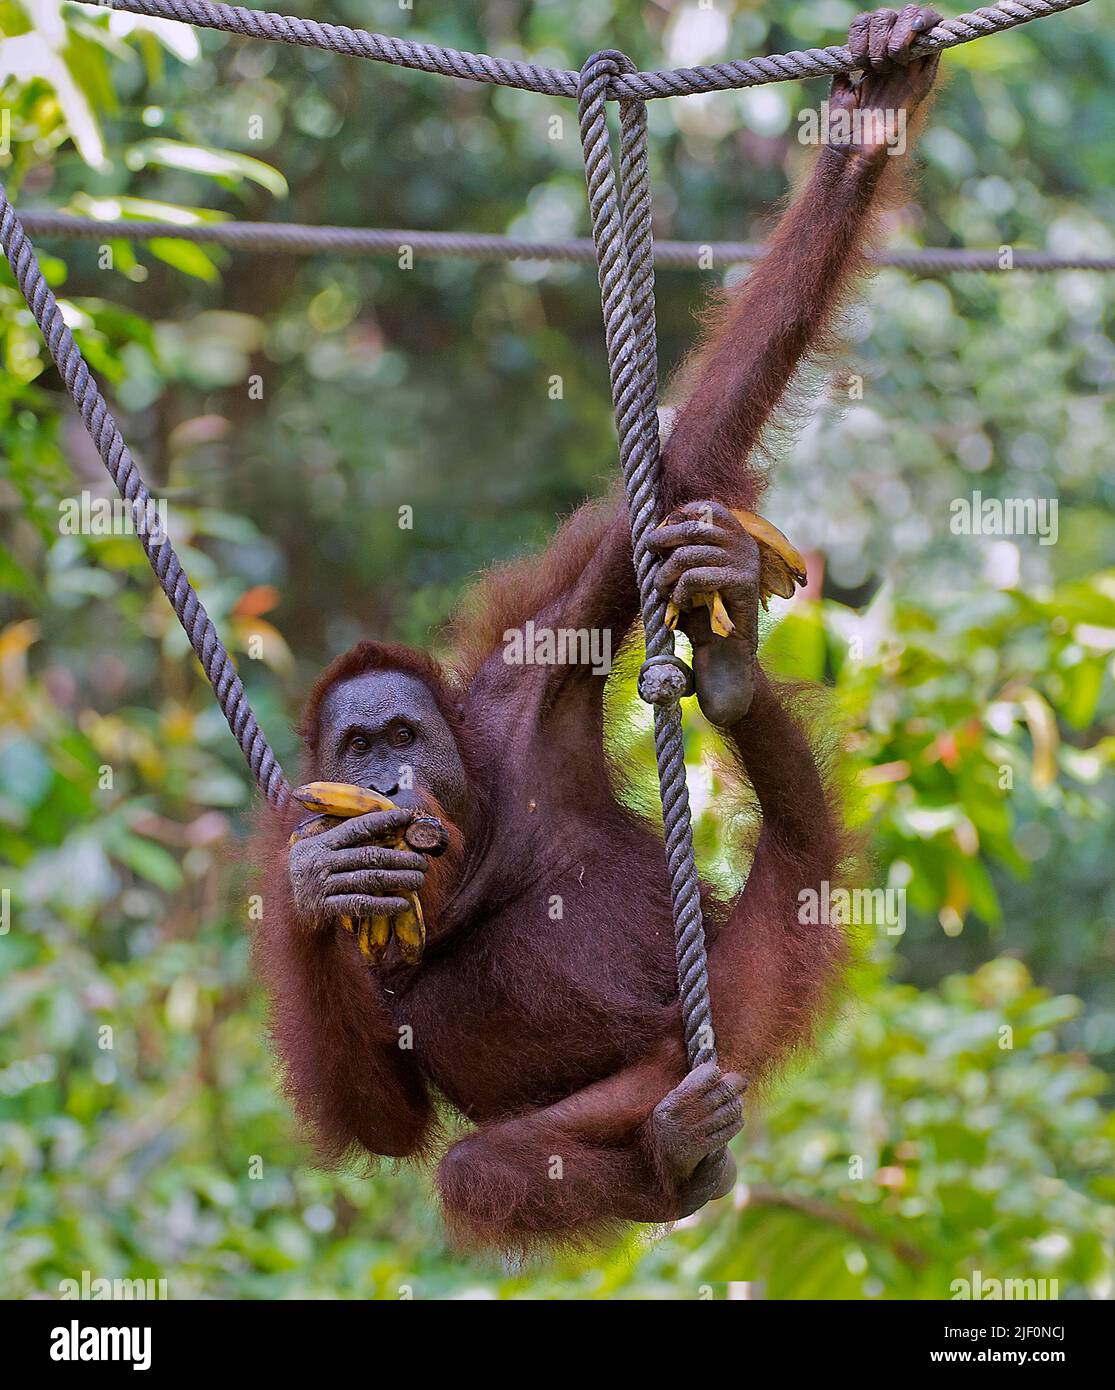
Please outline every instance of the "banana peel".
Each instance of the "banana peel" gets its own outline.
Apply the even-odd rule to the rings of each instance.
[[[403,894],[409,904],[408,910],[394,918],[381,915],[357,919],[347,916],[341,918],[342,927],[355,937],[362,955],[373,965],[382,961],[393,934],[403,961],[409,965],[419,965],[424,954],[426,931],[421,904],[416,891]],[[315,782],[293,789],[293,798],[315,814],[297,827],[290,837],[291,844],[310,835],[319,834],[346,819],[372,812],[395,809],[395,802],[377,792],[349,784],[329,782]],[[408,847],[406,826],[383,842],[396,849]]]
[[[760,559],[760,600],[765,611],[771,595],[789,599],[797,586],[805,583],[807,576],[805,559],[780,530],[758,514],[740,509],[731,509],[733,514],[743,527],[758,543]],[[691,607],[705,606],[709,611],[710,626],[717,636],[728,637],[735,630],[719,591],[697,592],[691,600]],[[672,601],[667,604],[665,622],[670,631],[676,629],[680,616],[679,606]]]

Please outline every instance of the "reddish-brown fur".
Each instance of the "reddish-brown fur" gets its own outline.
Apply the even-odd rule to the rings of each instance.
[[[379,976],[366,968],[344,931],[298,924],[287,887],[284,827],[272,833],[265,921],[256,938],[256,957],[272,997],[274,1034],[294,1102],[332,1160],[352,1151],[423,1159],[435,1147],[434,1093],[474,1127],[443,1156],[436,1176],[449,1228],[464,1242],[503,1249],[597,1238],[621,1220],[661,1220],[674,1195],[647,1141],[650,1112],[684,1074],[668,887],[660,834],[617,800],[604,739],[603,680],[582,667],[508,666],[502,658],[503,634],[532,618],[540,628],[609,628],[617,650],[637,615],[626,510],[616,498],[584,506],[565,524],[544,556],[489,574],[464,608],[447,672],[419,653],[367,643],[327,668],[302,719],[311,772],[320,702],[330,683],[363,670],[398,667],[419,674],[434,691],[461,747],[473,794],[460,852],[431,889],[432,947],[420,967]],[[746,888],[733,903],[705,894],[713,1011],[722,1064],[761,1079],[796,1047],[810,1042],[840,980],[848,949],[838,928],[799,923],[799,893],[839,877],[848,844],[794,704],[761,675],[749,714],[725,736],[761,807],[763,822]],[[824,151],[807,192],[784,217],[767,257],[712,321],[664,458],[662,508],[705,496],[755,509],[764,483],[751,459],[804,354],[823,344],[837,306],[862,262],[883,165]],[[400,1028],[413,1030],[413,1050],[399,1047]]]

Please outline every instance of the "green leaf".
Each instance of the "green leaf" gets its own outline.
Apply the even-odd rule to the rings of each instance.
[[[1073,728],[1082,729],[1090,725],[1095,716],[1103,687],[1104,667],[1101,661],[1084,659],[1062,672],[1066,690],[1063,698],[1059,703],[1062,716]]]
[[[33,32],[0,40],[0,70],[8,80],[26,83],[41,80],[53,90],[67,130],[85,163],[96,169],[104,169],[107,163],[100,125],[82,86],[71,71],[62,52],[51,46],[50,40]]]
[[[219,272],[211,257],[201,246],[185,241],[172,240],[167,238],[156,238],[147,243],[151,253],[169,265],[200,280],[211,282],[219,280]]]
[[[150,164],[201,174],[235,183],[248,180],[266,189],[276,197],[285,197],[289,190],[286,180],[278,170],[262,161],[240,153],[178,142],[159,137],[135,144],[126,152],[125,161],[129,169],[139,170]]]

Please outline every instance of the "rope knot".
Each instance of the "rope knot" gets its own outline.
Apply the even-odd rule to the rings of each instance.
[[[691,668],[679,657],[671,653],[648,657],[641,667],[638,679],[638,693],[643,702],[656,706],[670,707],[677,704],[680,699],[693,693],[694,685]]]
[[[634,61],[619,49],[603,49],[592,55],[583,63],[578,76],[578,97],[582,96],[589,86],[600,83],[605,97],[614,97],[615,93],[611,91],[611,79],[621,74],[633,73],[639,71]]]

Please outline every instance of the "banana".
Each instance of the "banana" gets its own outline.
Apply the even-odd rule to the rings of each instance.
[[[333,782],[313,782],[294,789],[292,796],[309,810],[342,818],[348,818],[372,812],[394,809],[394,803],[377,792],[353,785]]]
[[[797,585],[804,585],[807,579],[807,568],[805,558],[781,531],[764,518],[754,513],[733,509],[733,514],[759,544],[761,565],[760,588],[764,605],[771,594],[784,598],[791,598]]]
[[[395,803],[373,790],[337,782],[313,782],[294,789],[292,796],[315,815],[299,824],[290,837],[290,843],[323,832],[345,819],[373,812],[394,809]],[[407,965],[417,965],[421,962],[426,939],[424,918],[417,892],[405,893],[409,908],[394,920],[382,915],[358,919],[347,916],[341,918],[341,926],[356,938],[359,949],[366,960],[373,965],[383,959],[393,932],[402,958]],[[415,821],[421,828],[415,847],[427,853],[441,854],[446,842],[444,827],[433,817],[423,816]],[[403,827],[389,841],[394,848],[406,847],[409,827]],[[434,836],[435,827],[441,834]]]
[[[703,606],[708,608],[711,628],[716,635],[722,637],[730,636],[735,629],[734,624],[728,614],[719,591],[697,592],[692,599],[692,607]],[[680,616],[680,611],[677,604],[671,601],[667,605],[665,624],[671,630],[675,630]]]
[[[740,509],[732,509],[733,514],[743,527],[758,542],[760,559],[760,600],[765,611],[771,594],[787,599],[792,596],[797,585],[805,583],[807,577],[806,560],[780,530],[758,514]],[[708,607],[710,625],[716,636],[728,637],[735,629],[718,591],[696,593],[692,599],[692,607],[702,606]],[[680,614],[678,605],[671,601],[667,605],[665,622],[669,629],[676,629]]]
[[[416,895],[409,895],[411,908],[394,920],[395,937],[404,961],[412,966],[420,963],[424,949],[426,937],[424,920],[420,903]]]
[[[363,956],[371,963],[377,963],[384,955],[391,936],[391,920],[385,916],[376,915],[369,919],[360,919],[356,931],[358,946]],[[343,918],[342,923],[351,933],[354,929],[351,918]],[[415,961],[407,963],[419,963]]]

